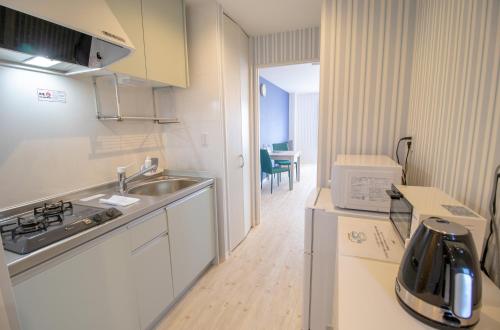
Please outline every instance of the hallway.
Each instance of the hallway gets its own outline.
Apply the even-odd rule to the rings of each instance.
[[[210,269],[203,277],[170,312],[160,323],[157,329],[165,330],[170,329],[226,329],[230,330],[243,329],[300,329],[302,320],[303,253],[304,209],[307,197],[316,185],[316,167],[312,165],[303,165],[301,172],[301,182],[295,182],[293,191],[289,191],[287,177],[283,177],[282,184],[270,194],[269,182],[264,183],[261,206],[262,213],[261,224],[249,232],[248,236],[225,262]]]

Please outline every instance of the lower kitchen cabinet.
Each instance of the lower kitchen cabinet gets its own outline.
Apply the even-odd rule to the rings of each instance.
[[[146,329],[155,321],[170,304],[174,298],[172,282],[169,247],[168,235],[165,233],[138,249],[132,253],[132,265],[140,319],[141,329]]]
[[[19,319],[22,330],[107,330],[112,329],[129,330],[135,330],[139,328],[139,322],[130,266],[130,244],[128,231],[122,230],[120,232],[78,254],[42,270],[19,283],[14,285],[14,292]]]
[[[210,187],[194,193],[176,202],[133,221],[125,227],[117,229],[96,240],[79,247],[13,278],[15,298],[22,330],[109,330],[114,329],[127,330],[150,329],[171,305],[216,257],[214,190]]]
[[[192,195],[181,201],[167,207],[168,227],[169,231],[174,295],[177,296],[192,283],[195,278],[213,261],[216,255],[215,217],[213,188],[208,188]]]

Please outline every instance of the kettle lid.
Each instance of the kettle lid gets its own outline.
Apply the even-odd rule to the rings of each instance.
[[[427,228],[433,231],[443,234],[448,235],[459,236],[463,236],[468,234],[468,230],[463,226],[459,224],[441,218],[433,217],[432,218],[426,219],[423,223]]]

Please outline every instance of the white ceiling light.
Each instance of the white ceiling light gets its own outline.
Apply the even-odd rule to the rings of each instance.
[[[61,62],[56,60],[52,60],[48,58],[39,56],[37,56],[24,61],[25,64],[35,66],[46,68],[51,67],[57,64],[61,63]]]

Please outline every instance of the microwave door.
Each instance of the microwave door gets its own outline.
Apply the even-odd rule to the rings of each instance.
[[[411,204],[401,195],[399,196],[391,196],[390,219],[401,239],[403,243],[410,237],[410,231],[412,218],[413,208]]]

